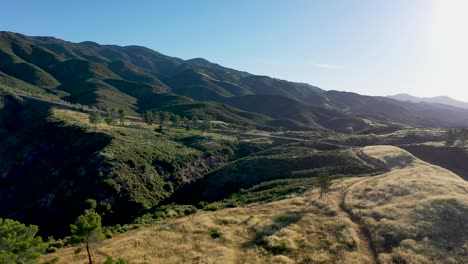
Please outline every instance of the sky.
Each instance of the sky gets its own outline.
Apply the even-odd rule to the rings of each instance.
[[[315,85],[327,90],[349,91],[369,95],[391,95],[399,93],[407,93],[418,96],[430,96],[447,95],[456,99],[468,101],[468,79],[465,71],[468,60],[468,0],[256,0],[223,1],[219,0],[175,0],[159,1],[144,0],[122,1],[88,0],[74,1],[52,0],[31,1],[19,0],[0,0],[2,12],[0,30],[9,31],[35,36],[52,36],[74,42],[93,41],[101,44],[134,45],[145,46],[167,55],[187,59],[201,57],[224,66],[256,74]]]

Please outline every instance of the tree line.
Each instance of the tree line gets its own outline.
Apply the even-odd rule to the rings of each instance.
[[[155,124],[159,124],[159,128],[155,129],[159,132],[163,131],[162,125],[163,126],[170,124],[176,127],[183,127],[187,130],[193,129],[201,129],[209,132],[212,128],[212,122],[211,118],[207,118],[201,119],[194,114],[190,119],[170,112],[164,111],[158,110],[160,111],[146,111],[141,114],[141,116],[144,122],[149,125]],[[89,115],[89,122],[96,126],[104,121],[108,126],[114,125],[118,125],[125,126],[125,119],[127,115],[125,110],[121,109],[113,109],[104,113],[98,110],[92,111]]]
[[[96,126],[104,121],[107,125],[111,126],[112,125],[117,125],[118,121],[122,127],[125,123],[125,119],[127,115],[126,111],[122,109],[110,109],[110,110],[104,113],[104,116],[100,111],[96,110],[92,111],[89,115],[89,122],[92,124],[96,125]]]

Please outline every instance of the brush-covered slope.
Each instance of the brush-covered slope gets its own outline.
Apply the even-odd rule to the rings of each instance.
[[[275,95],[249,95],[247,96],[226,98],[225,103],[247,111],[261,113],[276,119],[286,119],[293,120],[302,124],[305,126],[320,126],[338,132],[346,132],[347,129],[352,128],[352,130],[356,132],[374,127],[371,123],[341,111],[317,106],[312,106],[286,97]]]
[[[280,179],[284,179],[295,178],[295,179],[316,177],[319,173],[324,172],[339,176],[352,175],[370,174],[378,172],[378,169],[369,166],[356,157],[351,151],[345,150],[319,151],[305,144],[298,143],[290,146],[283,146],[267,150],[232,162],[206,175],[198,181],[182,189],[180,193],[190,194],[175,196],[176,200],[183,203],[192,203],[200,201],[216,201],[225,198],[229,195],[237,192],[241,189],[249,188],[260,183]]]
[[[202,211],[190,216],[156,222],[148,227],[126,233],[96,245],[95,258],[103,261],[107,256],[122,257],[134,263],[187,263],[196,262],[219,263],[376,263],[388,264],[397,263],[465,263],[467,234],[466,219],[468,215],[468,184],[455,175],[439,167],[424,163],[398,147],[376,146],[355,150],[355,155],[373,167],[385,168],[389,171],[378,176],[340,179],[333,181],[330,191],[320,198],[318,189],[313,187],[303,193],[290,196],[278,201],[258,203],[214,212]],[[87,257],[85,253],[75,254],[73,248],[67,248],[45,258],[59,257],[59,263],[82,263]],[[267,189],[265,185],[258,185],[256,189]]]
[[[93,199],[98,202],[98,211],[104,215],[104,224],[112,224],[129,221],[146,209],[154,207],[172,195],[175,190],[232,158],[246,153],[244,143],[235,141],[234,137],[220,136],[175,128],[163,134],[154,132],[155,126],[150,127],[138,122],[126,121],[126,126],[89,125],[87,114],[63,110],[51,110],[44,102],[22,101],[9,95],[0,96],[0,208],[1,216],[39,225],[42,234],[63,236],[69,233],[69,225],[87,206],[84,200]]]

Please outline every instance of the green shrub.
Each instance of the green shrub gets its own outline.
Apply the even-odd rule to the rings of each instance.
[[[53,253],[57,252],[58,248],[53,246],[49,246],[46,251],[48,253]]]
[[[212,239],[216,239],[221,237],[221,234],[218,229],[211,229],[209,232],[209,234]]]
[[[221,209],[221,205],[218,203],[213,203],[206,205],[204,208],[204,210],[211,211],[216,211]]]
[[[120,258],[120,257],[116,259],[112,258],[114,257],[109,256],[104,263],[105,264],[125,264],[129,263],[123,258]]]
[[[194,206],[189,206],[185,208],[184,211],[184,215],[188,215],[195,214],[197,212],[197,208]]]
[[[208,202],[204,201],[200,201],[196,206],[197,209],[204,209],[208,204]]]

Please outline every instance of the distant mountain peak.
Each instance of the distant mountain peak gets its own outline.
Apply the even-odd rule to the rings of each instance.
[[[460,108],[468,109],[468,103],[454,99],[448,96],[425,97],[419,97],[404,93],[400,93],[402,94],[398,94],[391,96],[387,96],[387,98],[389,98],[394,99],[400,101],[407,101],[419,103],[419,102],[432,103],[443,104],[452,106]]]

